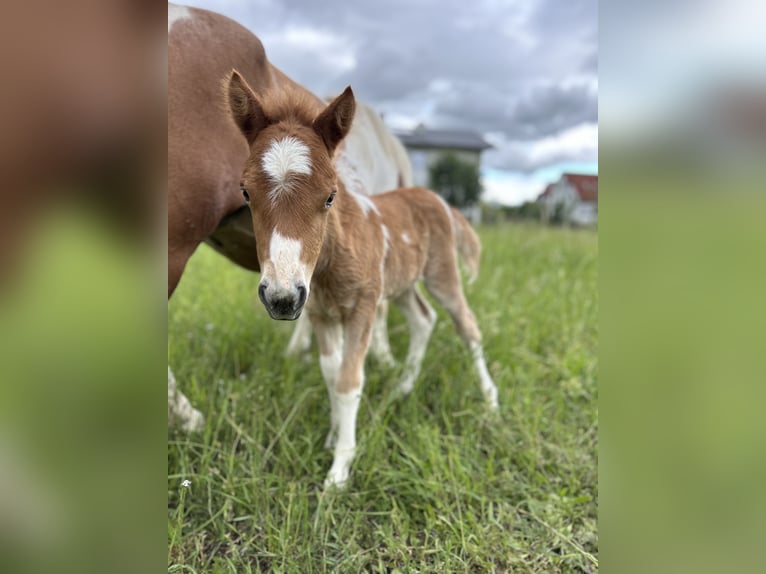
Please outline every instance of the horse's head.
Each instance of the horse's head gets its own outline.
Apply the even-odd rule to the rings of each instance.
[[[242,175],[242,193],[250,206],[261,272],[259,297],[273,319],[294,320],[300,315],[309,293],[311,278],[320,254],[327,225],[327,220],[337,188],[337,178],[333,162],[334,151],[349,130],[354,116],[355,100],[349,87],[318,114],[313,104],[306,101],[276,101],[279,97],[259,99],[241,75],[234,70],[227,86],[227,96],[233,119],[246,138],[251,151]]]

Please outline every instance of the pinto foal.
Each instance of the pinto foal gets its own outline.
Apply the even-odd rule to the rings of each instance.
[[[325,446],[334,449],[334,460],[324,486],[345,484],[354,455],[356,418],[364,383],[364,361],[369,348],[378,303],[391,298],[404,313],[411,333],[404,378],[398,387],[404,394],[412,391],[437,314],[415,287],[421,278],[432,296],[448,311],[472,353],[487,402],[492,409],[497,409],[497,390],[487,370],[481,345],[481,334],[464,297],[458,268],[456,236],[462,239],[461,252],[478,254],[478,238],[462,218],[458,218],[436,194],[423,188],[403,189],[368,198],[345,188],[335,174],[334,153],[351,126],[356,104],[350,87],[323,109],[306,100],[297,99],[281,91],[258,98],[236,70],[227,83],[227,98],[235,122],[247,139],[251,151],[242,176],[242,192],[251,209],[262,276],[257,292],[272,319],[295,320],[305,307],[318,341],[320,364],[331,401],[331,426]]]

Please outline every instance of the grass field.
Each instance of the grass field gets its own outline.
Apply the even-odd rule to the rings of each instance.
[[[329,402],[315,353],[305,362],[285,360],[282,355],[294,325],[270,320],[257,298],[257,276],[240,270],[204,246],[194,256],[169,306],[168,357],[181,389],[207,417],[207,428],[201,435],[168,434],[168,572],[297,572],[597,572],[597,239],[595,233],[517,224],[479,229],[484,248],[480,278],[465,291],[483,331],[488,364],[499,389],[500,415],[486,415],[473,364],[448,318],[441,310],[414,393],[401,401],[389,400],[398,373],[367,361],[367,384],[359,414],[357,455],[346,492],[322,494],[322,484],[333,457],[323,446],[329,423]],[[400,361],[406,352],[407,334],[402,316],[394,310],[389,319],[392,348]]]

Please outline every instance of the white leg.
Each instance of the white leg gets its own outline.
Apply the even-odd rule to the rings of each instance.
[[[387,367],[392,368],[396,366],[396,362],[391,351],[387,329],[388,302],[384,300],[377,305],[375,322],[373,326],[371,345],[370,349],[375,358],[382,364]]]
[[[365,300],[360,300],[355,309],[355,313],[344,322],[342,329],[342,357],[337,379],[330,389],[331,400],[334,404],[337,433],[333,463],[325,481],[325,488],[334,487],[343,487],[348,480],[350,467],[354,457],[356,448],[356,440],[355,436],[357,415],[364,384],[364,360],[370,345],[371,333],[375,315],[375,297],[372,296]],[[325,344],[331,337],[321,337]],[[317,330],[318,339],[321,333]]]
[[[451,272],[448,277],[439,282],[433,281],[427,281],[426,285],[431,293],[450,314],[461,337],[471,351],[480,379],[481,388],[490,410],[498,410],[498,394],[497,389],[489,374],[484,357],[481,342],[481,334],[475,316],[468,306],[463,293],[456,267],[447,269]]]
[[[296,322],[294,330],[285,352],[285,357],[296,357],[309,351],[311,346],[311,341],[312,331],[311,324],[305,312]]]
[[[177,425],[178,427],[187,432],[195,432],[202,431],[205,426],[203,415],[197,410],[193,408],[187,397],[177,389],[176,380],[169,366],[168,368],[168,427]]]
[[[469,345],[480,380],[481,389],[487,403],[491,410],[498,410],[498,391],[488,371],[481,343],[473,341]]]
[[[320,316],[311,316],[312,326],[316,333],[319,350],[319,358],[320,366],[328,391],[331,409],[330,426],[324,445],[326,449],[331,449],[336,445],[338,426],[338,411],[334,391],[339,379],[343,356],[343,346],[344,340],[342,324],[327,322]]]
[[[403,379],[398,386],[398,391],[403,394],[408,394],[413,390],[415,381],[419,375],[423,359],[429,339],[436,321],[436,313],[417,289],[413,289],[400,297],[396,301],[406,318],[410,331],[410,340],[404,375]]]
[[[336,404],[335,389],[339,378],[342,361],[343,337],[342,327],[338,325],[323,325],[317,329],[320,351],[320,367],[327,387],[331,405],[331,419],[330,428],[326,438],[324,447],[331,450],[336,444],[338,428],[338,409]]]
[[[346,393],[342,393],[332,389],[330,394],[334,396],[334,401],[337,414],[338,431],[334,454],[334,459],[325,482],[325,489],[333,486],[343,487],[348,479],[350,466],[355,454],[356,444],[355,432],[357,415],[362,393],[361,385],[359,389]]]

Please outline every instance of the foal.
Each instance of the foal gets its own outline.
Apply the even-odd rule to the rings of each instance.
[[[411,334],[404,379],[398,387],[404,394],[412,391],[437,314],[415,287],[421,278],[432,296],[448,311],[472,353],[487,402],[492,409],[497,409],[497,390],[488,373],[481,345],[481,334],[464,298],[457,263],[456,226],[468,252],[478,250],[478,238],[458,221],[444,202],[432,192],[421,188],[399,190],[368,198],[345,188],[335,175],[334,154],[352,124],[356,104],[350,87],[323,109],[283,93],[269,93],[259,99],[236,70],[228,80],[227,95],[233,119],[248,141],[251,150],[241,179],[244,198],[250,204],[262,277],[258,295],[272,319],[295,320],[305,307],[317,337],[321,368],[331,400],[331,426],[325,446],[334,448],[334,460],[324,486],[345,484],[354,454],[356,417],[364,384],[364,366],[378,303],[389,297],[400,307],[408,322]]]

